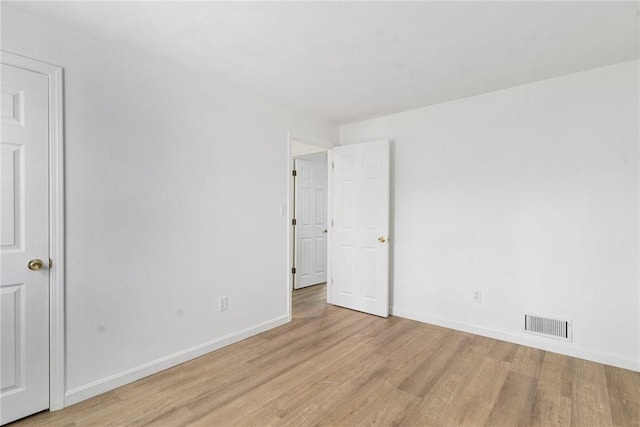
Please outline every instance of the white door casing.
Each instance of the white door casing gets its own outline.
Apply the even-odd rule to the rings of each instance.
[[[2,64],[2,97],[0,141],[1,185],[2,208],[0,213],[1,233],[0,313],[1,327],[0,419],[3,424],[49,407],[49,228],[48,79],[45,75]],[[38,272],[26,268],[31,259],[41,259],[44,265]]]
[[[331,172],[331,233],[330,302],[336,305],[385,317],[389,315],[389,220],[390,198],[390,145],[388,140],[377,141],[341,146],[333,148],[331,154],[332,167]]]
[[[296,221],[295,230],[295,263],[296,271],[294,283],[294,288],[297,289],[326,282],[327,276],[326,264],[327,244],[327,209],[326,205],[327,197],[327,171],[326,154],[322,154],[295,159],[296,180],[295,217]]]

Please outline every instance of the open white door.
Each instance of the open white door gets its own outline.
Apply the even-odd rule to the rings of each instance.
[[[4,424],[49,407],[49,216],[48,95],[48,79],[45,75],[2,64],[0,155],[1,212],[0,255],[1,260],[0,299],[0,423]]]
[[[295,265],[296,271],[294,283],[294,288],[297,289],[326,282],[327,278],[326,266],[327,238],[326,200],[327,196],[327,172],[326,153],[321,153],[302,158],[296,158],[295,163],[296,176],[295,183]]]
[[[332,206],[331,249],[330,253],[332,258],[330,288],[332,304],[384,317],[389,315],[389,242],[390,170],[390,148],[388,140],[384,140],[337,147],[331,150],[332,161],[331,180]]]

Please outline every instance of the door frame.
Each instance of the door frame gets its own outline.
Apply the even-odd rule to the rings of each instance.
[[[291,172],[294,170],[294,159],[292,155],[292,145],[294,141],[323,148],[327,150],[327,164],[330,165],[330,151],[336,144],[328,140],[289,130],[287,133],[287,158],[286,162],[287,166],[286,174],[287,178],[287,199],[286,212],[287,236],[286,281],[286,289],[287,311],[288,321],[292,321],[292,301],[293,279],[292,269],[294,260],[294,233],[292,221],[295,214],[294,207],[294,180]],[[327,213],[331,212],[331,177],[329,172],[327,186]],[[331,272],[329,251],[331,239],[331,233],[327,234],[327,281]],[[329,216],[326,220],[330,221]]]
[[[61,67],[2,50],[0,50],[0,63],[45,75],[48,79],[48,98],[49,180],[49,256],[53,263],[49,271],[49,355],[50,367],[49,390],[49,411],[55,411],[65,407],[65,327],[64,306],[65,296],[64,223],[64,168],[63,71]]]

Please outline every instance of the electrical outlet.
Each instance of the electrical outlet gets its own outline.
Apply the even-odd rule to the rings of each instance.
[[[225,296],[219,298],[219,310],[220,312],[225,311],[227,311],[228,307],[228,298]]]
[[[482,291],[480,290],[474,290],[473,293],[473,301],[476,302],[481,302],[482,298]]]

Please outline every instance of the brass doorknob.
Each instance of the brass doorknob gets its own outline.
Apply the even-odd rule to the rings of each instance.
[[[324,228],[323,233],[327,233],[328,231],[329,230],[325,229]]]
[[[38,271],[42,269],[44,265],[43,261],[39,259],[33,259],[28,262],[28,268],[33,271]]]
[[[383,236],[382,236],[378,238],[378,241],[381,243],[385,243],[387,239]]]

